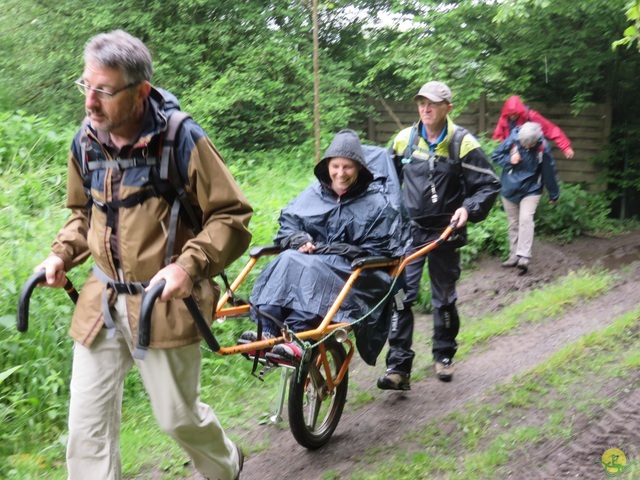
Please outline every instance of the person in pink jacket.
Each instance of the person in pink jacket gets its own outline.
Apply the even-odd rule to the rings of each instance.
[[[513,128],[520,126],[527,122],[534,122],[540,124],[542,128],[544,137],[549,140],[553,140],[557,146],[564,154],[566,158],[571,159],[574,155],[574,151],[571,146],[571,142],[563,131],[556,125],[541,115],[541,114],[525,105],[518,96],[511,96],[506,101],[503,106],[501,114],[493,134],[492,139],[503,141],[509,137]]]

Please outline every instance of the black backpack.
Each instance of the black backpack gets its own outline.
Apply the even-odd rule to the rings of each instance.
[[[81,153],[81,167],[83,178],[83,186],[88,199],[87,208],[93,204],[107,214],[107,224],[114,221],[113,213],[120,208],[129,208],[143,203],[146,199],[159,196],[163,197],[171,207],[168,241],[165,256],[165,266],[169,263],[174,248],[178,219],[181,215],[191,226],[197,235],[202,229],[201,215],[196,207],[190,204],[188,200],[184,181],[175,161],[175,141],[176,135],[185,120],[192,117],[188,114],[179,110],[175,110],[167,117],[167,129],[160,135],[157,155],[140,158],[88,161],[86,147],[89,140],[86,131],[88,120],[83,121],[83,133],[80,139]],[[124,199],[103,203],[94,199],[91,194],[91,173],[95,170],[115,167],[123,169],[138,166],[155,166],[158,174],[152,176],[152,188],[141,191],[131,195]]]

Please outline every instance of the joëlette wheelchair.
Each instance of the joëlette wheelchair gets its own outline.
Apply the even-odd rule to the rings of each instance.
[[[392,258],[376,256],[358,258],[352,262],[350,275],[317,328],[294,333],[284,330],[280,337],[227,346],[221,346],[193,298],[189,296],[183,300],[209,349],[219,355],[241,354],[252,359],[256,370],[257,364],[261,365],[261,375],[273,369],[281,368],[282,380],[276,413],[271,420],[279,420],[284,405],[287,383],[289,388],[288,402],[288,418],[291,431],[299,444],[309,449],[317,449],[327,443],[338,425],[347,398],[349,365],[356,349],[350,337],[353,325],[346,322],[333,322],[334,317],[364,269],[385,269],[392,277],[391,288],[385,297],[380,299],[379,306],[390,296],[394,285],[409,262],[426,254],[449,238],[456,226],[453,222],[440,235],[437,239],[427,244],[411,255],[403,258]],[[237,302],[234,294],[260,259],[276,255],[281,252],[279,246],[253,247],[247,263],[219,300],[213,320],[247,318],[251,306],[245,302]],[[140,357],[150,344],[151,332],[151,312],[165,285],[161,280],[143,295],[139,320],[136,356]],[[293,341],[303,343],[304,355],[301,364],[288,366],[272,363],[260,352],[270,349],[275,345]],[[372,150],[372,157],[381,162],[377,166],[379,175],[386,175],[389,180],[391,201],[402,202],[399,183],[389,157],[381,147],[365,146],[366,155]],[[19,332],[26,332],[28,328],[29,302],[34,288],[45,281],[44,270],[32,275],[24,284],[19,299],[17,325]],[[72,300],[76,303],[78,294],[68,279],[65,289]]]

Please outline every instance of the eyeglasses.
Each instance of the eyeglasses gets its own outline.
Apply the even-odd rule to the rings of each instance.
[[[426,101],[422,100],[417,102],[419,107],[422,108],[433,108],[442,106],[447,104],[447,102],[446,101],[434,102]]]
[[[81,79],[74,82],[81,94],[87,97],[88,91],[94,92],[94,96],[101,102],[108,102],[112,101],[115,96],[119,93],[139,84],[139,81],[133,82],[111,92],[98,88],[93,88],[88,86],[83,83]]]

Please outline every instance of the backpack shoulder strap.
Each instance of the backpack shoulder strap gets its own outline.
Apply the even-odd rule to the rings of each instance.
[[[175,190],[176,196],[172,205],[168,239],[165,254],[165,264],[169,264],[174,249],[178,219],[180,208],[186,214],[196,235],[202,231],[201,215],[198,215],[188,199],[183,180],[175,159],[176,136],[184,121],[191,117],[189,114],[180,110],[176,110],[169,115],[167,129],[162,144],[162,152],[160,166],[160,179],[169,181]],[[225,284],[230,301],[235,305],[234,293],[231,288],[224,269],[220,274]]]
[[[182,210],[197,235],[202,229],[201,217],[196,212],[194,208],[189,202],[183,179],[175,159],[176,139],[177,134],[185,120],[191,117],[188,113],[177,110],[170,114],[167,120],[168,125],[161,141],[161,149],[159,171],[160,180],[168,182],[171,186],[175,194],[173,201],[169,202],[171,206],[168,237],[165,253],[165,265],[169,264],[174,251],[178,220]]]
[[[419,142],[420,137],[418,131],[418,122],[413,124],[410,134],[409,140],[407,145],[403,153],[403,158],[408,160],[417,146]]]
[[[449,145],[449,158],[455,163],[460,163],[460,156],[461,144],[463,139],[469,132],[468,130],[460,126],[456,126]]]
[[[169,170],[171,162],[175,163],[174,155],[175,141],[177,134],[183,123],[190,115],[185,112],[178,110],[176,110],[169,115],[167,119],[167,128],[163,136],[161,161],[160,164],[160,178],[164,180],[169,179]]]
[[[540,144],[538,148],[537,155],[538,159],[538,163],[541,164],[543,161],[544,152],[545,148],[545,141],[543,140]]]
[[[80,148],[80,156],[79,160],[83,183],[83,188],[87,197],[86,209],[90,218],[91,210],[90,205],[92,204],[91,183],[91,173],[88,166],[89,161],[87,154],[87,144],[89,140],[87,133],[87,129],[90,124],[90,119],[86,116],[83,120],[81,127],[81,133],[79,138]]]
[[[88,140],[87,129],[90,124],[90,119],[87,117],[85,117],[81,125],[81,131],[79,139],[81,153],[79,161],[84,183],[86,184],[87,180],[87,176],[89,175],[87,152],[87,144]]]
[[[160,179],[169,181],[174,189],[181,208],[183,209],[196,233],[201,232],[201,220],[188,200],[182,176],[178,168],[175,158],[176,139],[177,133],[186,119],[191,118],[190,115],[182,111],[178,110],[171,113],[168,119],[168,125],[162,140],[162,149],[160,165],[159,169]]]
[[[470,133],[467,129],[456,125],[449,146],[449,159],[457,168],[463,194],[465,198],[467,194],[467,186],[461,163],[460,156],[461,144],[464,137]]]

